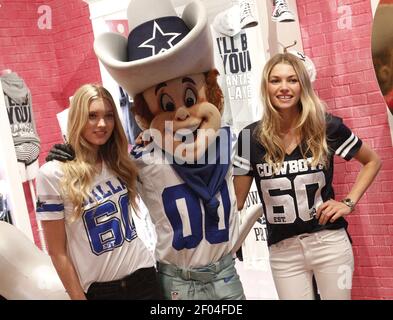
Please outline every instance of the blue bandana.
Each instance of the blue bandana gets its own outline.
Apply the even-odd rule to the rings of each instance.
[[[175,171],[194,192],[202,199],[206,215],[205,219],[209,219],[216,225],[219,219],[217,210],[220,204],[215,195],[219,192],[224,182],[229,169],[231,150],[231,137],[229,127],[224,127],[219,130],[219,134],[215,142],[215,149],[210,147],[208,149],[204,156],[206,161],[202,164],[184,164],[180,165],[174,162],[172,166]],[[215,154],[212,154],[212,149]]]

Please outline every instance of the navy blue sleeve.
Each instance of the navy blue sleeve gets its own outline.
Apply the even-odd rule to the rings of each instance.
[[[330,115],[328,115],[327,122],[327,142],[329,147],[335,154],[348,161],[358,152],[362,144],[362,142],[343,122],[341,118]]]

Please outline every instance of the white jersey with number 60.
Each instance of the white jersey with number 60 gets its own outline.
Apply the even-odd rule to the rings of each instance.
[[[141,268],[148,268],[154,266],[154,259],[146,247],[138,237],[131,215],[131,208],[128,204],[128,194],[124,184],[108,170],[107,166],[103,163],[101,174],[94,178],[89,198],[85,200],[83,213],[80,218],[72,221],[71,217],[73,207],[67,196],[63,194],[60,183],[63,175],[60,162],[52,161],[46,163],[41,167],[36,180],[38,200],[37,207],[37,219],[44,220],[55,220],[64,219],[68,251],[79,277],[82,287],[86,293],[92,282],[102,282],[116,280],[124,277]]]

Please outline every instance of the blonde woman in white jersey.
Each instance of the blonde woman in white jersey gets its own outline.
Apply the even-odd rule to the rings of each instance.
[[[37,180],[37,191],[38,195],[37,216],[42,222],[50,256],[59,276],[71,299],[157,299],[161,298],[153,257],[138,236],[131,215],[132,208],[136,208],[136,183],[137,171],[127,152],[127,141],[113,99],[108,91],[100,85],[86,84],[77,90],[72,100],[68,120],[68,135],[69,143],[75,151],[75,160],[64,163],[53,161],[48,162],[41,167]]]

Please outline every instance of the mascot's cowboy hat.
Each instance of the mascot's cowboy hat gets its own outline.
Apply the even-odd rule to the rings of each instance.
[[[142,92],[153,85],[189,74],[194,74],[208,71],[214,67],[213,47],[205,9],[199,0],[194,1],[186,6],[180,19],[177,15],[170,0],[131,0],[127,10],[127,15],[130,33],[128,39],[119,34],[113,33],[104,33],[98,36],[94,42],[94,50],[99,59],[114,79],[121,86],[132,96]]]

